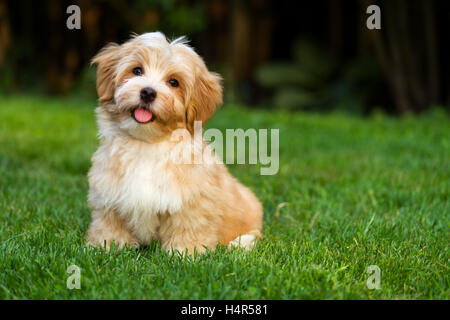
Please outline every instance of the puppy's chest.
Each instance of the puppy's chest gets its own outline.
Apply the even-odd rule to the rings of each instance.
[[[173,213],[181,209],[183,201],[183,195],[181,187],[175,178],[174,169],[173,165],[169,165],[167,155],[160,150],[146,149],[131,149],[123,151],[108,159],[109,165],[103,167],[104,169],[102,173],[106,177],[105,182],[108,181],[103,187],[109,189],[109,193],[103,193],[123,214],[140,215],[164,213]]]

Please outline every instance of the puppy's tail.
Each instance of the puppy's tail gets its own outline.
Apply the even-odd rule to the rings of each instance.
[[[233,240],[228,244],[228,248],[230,249],[233,247],[240,247],[245,249],[246,251],[251,249],[254,245],[256,242],[256,240],[262,237],[261,232],[258,230],[253,230],[245,234],[239,236]]]

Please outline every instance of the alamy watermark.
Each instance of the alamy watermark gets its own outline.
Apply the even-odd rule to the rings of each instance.
[[[381,29],[381,10],[379,6],[377,5],[371,5],[367,7],[366,12],[366,13],[371,15],[366,19],[366,25],[369,30],[372,30],[377,29],[377,30]]]
[[[66,25],[69,30],[71,30],[75,29],[80,30],[81,28],[81,10],[79,6],[75,5],[71,5],[67,7],[66,12],[66,13],[71,15],[66,19]]]
[[[376,265],[371,265],[367,267],[367,274],[369,274],[370,275],[366,283],[368,289],[371,290],[375,290],[373,289],[380,290],[381,288],[381,269]]]
[[[70,275],[67,279],[66,285],[68,290],[78,289],[82,288],[81,287],[81,281],[80,283],[81,277],[81,268],[75,265],[71,265],[67,268],[66,272]]]
[[[181,128],[176,130],[172,133],[171,140],[176,142],[183,141],[184,143],[180,153],[173,153],[172,161],[175,163],[190,164],[218,164],[222,163],[231,164],[260,164],[264,166],[260,168],[260,175],[274,175],[278,173],[279,167],[279,129],[270,129],[270,141],[268,137],[269,129],[261,129],[257,130],[252,128],[246,130],[240,129],[226,129],[225,133],[225,137],[220,130],[214,128],[206,129],[202,136],[202,121],[194,121],[194,132],[193,137],[187,129]],[[203,138],[210,145],[206,147],[203,143]],[[224,145],[227,151],[224,154]]]

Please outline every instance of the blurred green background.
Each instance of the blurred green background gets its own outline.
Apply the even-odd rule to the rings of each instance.
[[[89,67],[90,58],[107,42],[125,42],[132,32],[141,33],[159,30],[171,38],[187,34],[196,50],[205,58],[210,68],[222,74],[225,79],[225,101],[257,107],[297,110],[326,111],[336,109],[365,114],[380,110],[391,114],[420,113],[436,106],[448,108],[450,99],[448,34],[450,17],[450,5],[448,1],[391,0],[387,1],[327,0],[306,2],[263,0],[235,1],[221,0],[162,0],[62,1],[58,0],[36,1],[0,0],[0,93],[22,95],[28,93],[95,97],[95,67]],[[375,3],[381,7],[382,30],[367,30],[367,6]],[[81,30],[68,30],[66,8],[74,3],[81,8]]]

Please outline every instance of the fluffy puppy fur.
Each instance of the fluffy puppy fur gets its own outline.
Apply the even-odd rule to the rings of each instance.
[[[92,158],[92,166],[89,172],[89,190],[88,203],[92,213],[92,222],[87,233],[87,244],[109,248],[113,241],[118,247],[146,245],[152,240],[158,240],[166,250],[175,249],[182,252],[204,252],[207,248],[214,249],[218,243],[230,245],[239,245],[249,248],[260,235],[262,224],[262,207],[253,193],[231,176],[223,164],[211,160],[217,160],[213,152],[204,152],[204,161],[199,164],[176,163],[172,160],[184,152],[193,152],[191,139],[180,139],[176,142],[171,138],[173,130],[185,128],[192,135],[194,121],[200,121],[204,124],[209,120],[218,105],[222,103],[222,90],[219,75],[208,71],[201,57],[181,38],[168,42],[163,34],[156,32],[136,36],[122,45],[111,44],[102,49],[91,61],[97,65],[97,88],[100,106],[96,109],[99,132],[100,145]],[[139,122],[135,108],[140,108],[149,121]],[[142,97],[143,88],[151,89],[152,96],[151,101]],[[203,142],[206,151],[210,148]]]

